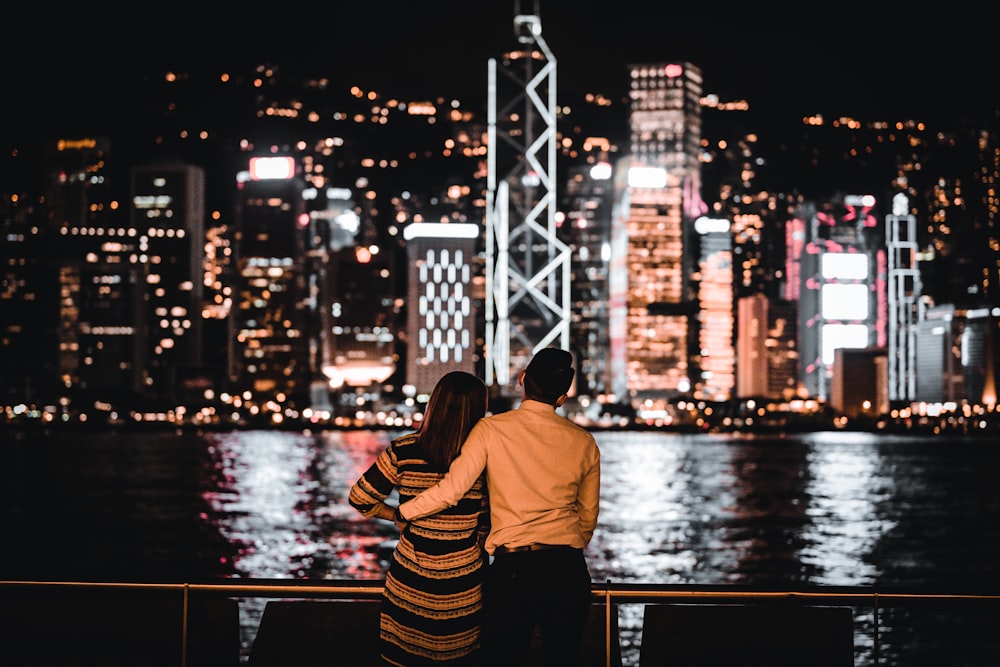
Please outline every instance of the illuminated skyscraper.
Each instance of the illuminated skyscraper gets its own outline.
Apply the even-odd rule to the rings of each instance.
[[[962,361],[961,365],[965,392],[963,397],[971,403],[988,406],[992,411],[997,405],[998,376],[1000,376],[1000,308],[980,308],[967,310],[965,324],[961,339]]]
[[[767,396],[788,400],[800,395],[799,359],[798,346],[797,305],[779,298],[768,302],[767,333],[766,347],[768,363],[768,386]]]
[[[736,397],[752,397],[788,400],[797,396],[798,376],[795,305],[785,301],[772,299],[761,293],[738,299],[737,318],[740,324],[737,336]]]
[[[767,298],[762,294],[739,298],[737,312],[740,328],[737,338],[737,350],[738,356],[736,397],[761,397],[768,396],[767,336],[768,304]]]
[[[163,163],[133,168],[132,173],[132,227],[136,230],[144,294],[143,313],[138,322],[137,369],[144,394],[172,406],[178,402],[178,384],[188,374],[200,369],[202,358],[202,315],[205,197],[205,176],[202,168],[179,163]]]
[[[409,266],[407,317],[408,321],[407,383],[413,386],[417,395],[428,395],[443,374],[453,371],[475,372],[475,317],[473,295],[474,258],[479,232],[479,225],[458,223],[411,223],[404,228]]]
[[[41,212],[28,198],[10,196],[0,200],[0,264],[0,313],[0,394],[8,405],[56,405],[64,389],[60,386],[59,359],[59,300],[61,271],[53,260],[52,231],[39,224]]]
[[[697,352],[697,293],[692,281],[695,257],[690,243],[694,218],[706,212],[700,196],[700,104],[702,81],[700,69],[687,63],[633,65],[630,70],[631,126],[630,154],[616,184],[617,219],[612,225],[611,311],[612,367],[623,372],[615,379],[622,391],[617,394],[634,402],[664,401],[674,394],[692,391],[692,351]],[[616,294],[625,289],[624,304],[616,306]],[[624,336],[624,345],[617,344],[616,336]]]
[[[317,384],[322,381],[317,373],[316,393],[340,393],[341,406],[349,415],[356,407],[357,391],[365,392],[371,385],[386,381],[398,368],[395,293],[390,258],[379,248],[370,220],[361,220],[350,188],[330,188],[318,199],[319,207],[310,211],[315,244],[310,251],[313,267],[312,272],[318,325],[319,367],[328,387],[321,389]],[[313,402],[321,404],[330,398],[319,395]]]
[[[572,307],[571,348],[578,353],[578,370],[575,380],[578,393],[606,400],[613,390],[608,356],[609,344],[609,299],[608,266],[610,251],[611,214],[613,201],[612,166],[604,159],[592,165],[574,168],[570,172],[566,190],[564,212],[566,217],[560,226],[562,236],[573,249],[571,296]]]
[[[178,163],[154,165],[132,169],[130,206],[123,206],[109,197],[110,143],[101,137],[54,141],[46,155],[47,182],[43,224],[35,226],[30,234],[39,244],[23,270],[39,272],[31,281],[33,288],[43,290],[29,300],[37,312],[25,322],[14,308],[17,330],[29,333],[39,353],[27,355],[49,379],[26,374],[33,393],[42,401],[79,408],[99,404],[125,418],[124,411],[146,402],[162,409],[177,406],[177,383],[180,376],[199,367],[202,359],[201,318],[202,277],[199,257],[203,255],[204,177],[201,169]]]
[[[69,394],[86,401],[96,399],[107,405],[119,407],[143,388],[138,376],[136,350],[141,343],[136,330],[145,313],[140,313],[144,296],[147,255],[143,246],[144,239],[125,217],[127,211],[112,200],[109,174],[110,142],[102,137],[55,141],[46,157],[48,172],[47,229],[53,240],[51,252],[59,274],[59,375]]]
[[[297,178],[294,160],[288,157],[251,158],[249,177],[241,186],[237,242],[237,286],[231,317],[232,325],[230,377],[235,394],[240,395],[239,405],[248,416],[255,417],[268,413],[277,422],[287,410],[296,411],[308,406],[311,377],[309,365],[309,312],[306,267],[306,242],[304,230],[309,226],[302,193],[304,183]]]
[[[698,312],[699,358],[700,377],[696,384],[698,393],[705,398],[717,401],[725,401],[732,397],[735,387],[735,353],[734,344],[735,334],[734,321],[735,315],[732,237],[728,220],[701,216],[694,223],[699,253],[698,276],[698,300],[700,307]]]
[[[923,318],[913,324],[914,365],[915,384],[911,401],[932,404],[960,400],[964,395],[962,376],[962,363],[959,349],[964,323],[964,317],[956,317],[954,305],[944,305],[927,308]]]
[[[833,368],[830,384],[828,402],[831,408],[838,413],[853,418],[864,416],[871,417],[889,412],[888,387],[888,362],[885,349],[871,347],[862,349],[852,349],[844,347],[835,350]]]
[[[914,335],[916,323],[923,319],[925,305],[922,295],[921,278],[917,260],[918,250],[915,216],[909,212],[907,196],[897,192],[892,203],[892,213],[886,216],[886,224],[888,271],[888,338],[889,400],[913,400],[916,395],[916,351]]]
[[[398,370],[397,346],[397,306],[391,262],[384,252],[372,254],[368,245],[360,245],[331,252],[321,309],[325,312],[321,319],[326,330],[323,335],[324,355],[322,370],[334,391],[339,392],[342,403],[352,404],[359,394],[369,393],[374,399],[384,383]]]
[[[843,348],[886,348],[887,292],[887,262],[881,228],[874,214],[875,197],[865,196],[845,196],[842,201],[827,202],[810,220],[801,258],[802,287],[799,308],[803,381],[809,394],[824,400],[828,398],[836,349]]]

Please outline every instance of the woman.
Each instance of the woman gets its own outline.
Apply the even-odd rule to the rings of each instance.
[[[469,431],[486,414],[488,397],[485,383],[474,375],[463,372],[446,373],[433,389],[419,431],[394,439],[352,487],[348,502],[365,516],[396,521],[401,531],[386,577],[381,609],[379,647],[383,664],[411,667],[426,665],[475,665],[478,661],[483,582],[488,561],[483,545],[488,528],[489,516],[484,478],[479,479],[456,506],[407,524],[396,518],[395,508],[384,503],[395,488],[402,503],[439,481],[458,454]]]

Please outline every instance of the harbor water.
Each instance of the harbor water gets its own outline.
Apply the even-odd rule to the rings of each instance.
[[[789,591],[826,586],[925,593],[992,595],[1000,594],[1000,443],[990,437],[882,435],[828,431],[790,435],[684,434],[665,431],[597,431],[602,457],[602,504],[599,524],[587,554],[594,582],[723,586]],[[362,580],[383,578],[395,534],[393,524],[363,518],[346,503],[349,487],[397,432],[376,430],[299,432],[286,430],[176,431],[167,429],[65,430],[8,430],[3,432],[1,486],[5,549],[0,550],[0,578],[7,580],[206,582],[223,579]],[[856,609],[855,665],[1000,665],[1000,617],[994,604],[985,617],[911,612],[880,617],[880,647],[873,646],[871,609]],[[618,610],[624,666],[638,665],[643,606],[623,604]],[[240,600],[244,650],[249,650],[265,600]]]

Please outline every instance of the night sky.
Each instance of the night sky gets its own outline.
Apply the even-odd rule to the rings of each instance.
[[[80,122],[104,116],[106,101],[128,100],[138,76],[173,68],[222,70],[263,63],[304,65],[346,86],[355,83],[393,95],[485,96],[487,60],[515,46],[514,13],[540,15],[543,37],[557,58],[557,90],[625,93],[629,63],[685,60],[702,67],[705,92],[749,100],[753,109],[780,124],[809,114],[851,115],[862,120],[971,116],[996,120],[1000,99],[998,48],[984,9],[967,10],[955,1],[919,17],[912,6],[895,5],[895,9],[873,10],[865,3],[847,3],[837,12],[833,5],[783,6],[780,14],[762,2],[733,10],[716,3],[667,3],[648,0],[621,0],[597,4],[548,0],[351,2],[230,4],[232,14],[211,3],[147,5],[131,14],[109,5],[81,4],[69,10],[40,3],[14,10],[14,20],[5,20],[5,33],[17,36],[0,44],[5,80],[1,146],[6,150],[70,115]]]

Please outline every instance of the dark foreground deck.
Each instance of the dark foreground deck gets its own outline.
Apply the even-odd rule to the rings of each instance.
[[[373,664],[382,581],[334,581],[242,580],[223,583],[165,583],[0,581],[0,650],[8,667],[90,666],[200,667],[346,665]],[[1000,595],[913,593],[852,588],[825,588],[796,591],[747,590],[736,587],[699,587],[679,585],[628,585],[607,583],[593,586],[593,603],[587,631],[586,667],[623,667],[619,622],[621,605],[642,606],[642,628],[638,667],[658,665],[752,664],[847,667],[855,664],[858,632],[863,634],[870,665],[880,665],[881,615],[913,608],[938,608],[945,614],[957,608],[983,619],[986,627],[1000,632]],[[248,655],[241,655],[240,603],[263,598],[267,600]],[[536,641],[529,665],[542,665],[540,648]],[[983,638],[988,646],[997,641],[994,633]],[[859,624],[859,610],[866,620]]]

